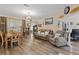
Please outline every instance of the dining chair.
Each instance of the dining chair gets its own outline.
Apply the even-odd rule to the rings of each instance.
[[[23,41],[23,37],[21,32],[18,32],[18,33],[19,45],[22,45]]]
[[[3,47],[4,42],[3,35],[2,31],[0,31],[0,37],[1,47]]]
[[[14,33],[10,33],[12,34],[11,39],[11,48],[13,48],[13,43],[17,42],[19,46],[19,37],[17,33],[18,32],[12,32]]]

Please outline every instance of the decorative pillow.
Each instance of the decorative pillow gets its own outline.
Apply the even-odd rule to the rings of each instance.
[[[40,31],[38,31],[38,34],[40,34]]]
[[[49,31],[45,31],[45,35],[48,35],[49,33]]]
[[[46,34],[44,32],[40,32],[40,34]]]
[[[60,37],[64,36],[65,32],[60,30],[59,29],[56,33],[56,34],[60,34]]]
[[[49,34],[53,35],[54,33],[52,29],[51,31],[50,29]]]
[[[55,37],[58,37],[62,34],[57,33],[56,32]]]

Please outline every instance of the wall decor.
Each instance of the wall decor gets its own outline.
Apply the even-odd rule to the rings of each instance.
[[[70,6],[67,6],[66,8],[65,6],[64,13],[66,16],[68,14],[70,10]]]
[[[52,24],[53,24],[53,17],[49,18],[46,18],[45,21],[45,25]]]

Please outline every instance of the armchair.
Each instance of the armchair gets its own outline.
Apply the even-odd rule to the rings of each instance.
[[[55,34],[55,36],[51,37],[49,37],[49,42],[58,47],[64,46],[67,45],[67,39],[63,36],[65,36],[65,32],[61,31],[57,31]]]

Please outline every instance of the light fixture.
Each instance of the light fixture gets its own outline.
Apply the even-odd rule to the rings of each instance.
[[[32,10],[26,9],[22,11],[24,12],[23,13],[26,15],[31,15],[31,16],[35,14]]]
[[[29,15],[27,15],[26,18],[26,20],[30,20],[31,22],[32,17]]]
[[[28,4],[24,4],[25,7],[27,8],[24,13],[26,14],[26,15],[25,19],[31,21],[32,19],[31,14],[32,16],[33,12],[29,10],[29,5]]]

